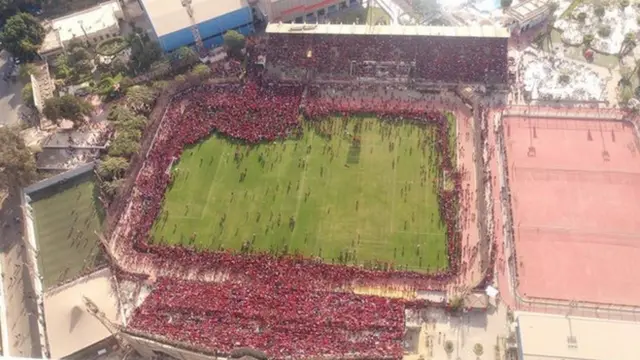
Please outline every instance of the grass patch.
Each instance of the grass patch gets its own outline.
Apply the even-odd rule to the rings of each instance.
[[[194,146],[187,148],[173,170],[174,181],[167,191],[162,211],[152,230],[152,242],[168,244],[182,244],[202,249],[222,249],[267,251],[273,254],[297,253],[310,257],[318,257],[329,263],[370,265],[376,262],[392,263],[395,267],[425,272],[447,269],[446,230],[440,217],[436,185],[440,183],[443,175],[436,165],[439,155],[433,146],[437,129],[431,126],[423,127],[408,123],[390,123],[371,118],[330,120],[319,123],[305,123],[302,138],[250,147],[215,135]]]
[[[91,172],[60,185],[43,190],[37,195],[38,199],[32,202],[35,220],[36,239],[39,247],[39,264],[45,288],[53,287],[60,283],[74,278],[87,270],[95,267],[104,261],[95,232],[100,230],[104,216],[104,212],[97,198],[95,186]]]

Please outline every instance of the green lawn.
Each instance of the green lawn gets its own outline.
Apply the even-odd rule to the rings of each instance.
[[[318,256],[328,262],[366,264],[373,261],[387,262],[413,270],[430,271],[445,269],[447,265],[445,229],[440,219],[433,179],[440,174],[433,166],[438,155],[430,146],[436,129],[408,124],[393,124],[366,117],[366,119],[338,119],[317,124],[306,124],[303,138],[250,147],[215,136],[185,150],[178,164],[174,164],[174,180],[167,192],[163,209],[152,231],[153,241],[172,244],[178,243],[211,249],[240,249],[244,246],[273,253],[301,253],[307,256]]]
[[[54,193],[50,196],[38,194],[38,199],[32,202],[35,220],[36,237],[39,249],[39,259],[40,271],[44,279],[44,288],[50,288],[62,281],[68,280],[77,276],[86,268],[94,267],[103,260],[94,231],[100,231],[103,214],[103,210],[94,196],[94,183],[92,177],[89,173],[62,185],[57,189],[46,189],[41,192]]]

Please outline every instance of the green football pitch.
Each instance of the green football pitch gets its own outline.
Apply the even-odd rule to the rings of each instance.
[[[45,288],[49,288],[65,281],[75,278],[86,270],[100,265],[104,260],[95,231],[100,231],[104,212],[94,193],[95,187],[91,172],[70,180],[60,185],[54,185],[35,194],[32,204],[37,242],[39,250],[39,265]]]
[[[419,126],[409,123],[389,123],[370,118],[328,120],[320,123],[305,123],[303,135],[299,139],[249,146],[214,135],[196,145],[186,148],[181,158],[172,166],[173,180],[166,193],[164,204],[152,231],[152,242],[169,244],[182,244],[202,249],[224,249],[266,251],[275,254],[298,253],[311,257],[319,257],[330,263],[370,265],[377,261],[391,263],[396,267],[425,272],[447,269],[445,226],[440,218],[436,187],[442,176],[435,165],[439,155],[433,147],[433,138],[438,130],[433,126]]]

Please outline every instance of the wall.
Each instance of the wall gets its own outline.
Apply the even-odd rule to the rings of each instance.
[[[252,16],[251,9],[247,6],[236,11],[228,13],[210,20],[198,24],[198,30],[203,41],[208,48],[218,46],[222,44],[222,35],[229,30],[234,29],[246,35],[253,31]],[[159,41],[164,51],[169,52],[174,50],[182,46],[189,46],[195,43],[190,27],[188,27],[160,37]]]
[[[280,21],[287,22],[297,20],[304,20],[308,22],[316,22],[316,16],[322,16],[323,14],[317,12],[324,9],[325,15],[336,12],[342,9],[356,4],[360,4],[362,0],[279,0],[271,4],[271,14],[272,22]],[[306,15],[313,14],[313,16],[308,16]]]

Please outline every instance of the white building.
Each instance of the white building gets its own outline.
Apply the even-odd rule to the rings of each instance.
[[[506,11],[507,17],[504,25],[514,31],[519,32],[523,32],[543,22],[548,18],[550,11],[549,0],[525,0],[510,8]]]
[[[640,352],[640,344],[637,340],[640,335],[640,323],[605,319],[532,313],[516,313],[517,332],[519,345],[519,360],[638,360]]]
[[[74,39],[96,44],[103,40],[120,35],[120,31],[119,20],[123,19],[123,12],[117,0],[113,0],[82,11],[58,18],[44,24],[45,28],[48,32],[42,45],[39,52],[43,57],[53,56],[61,53],[66,46]]]

